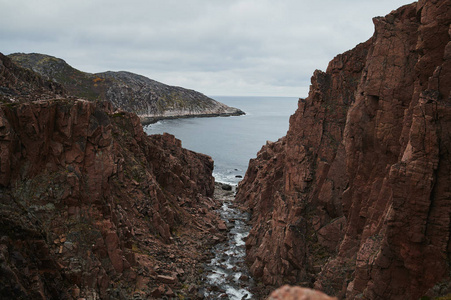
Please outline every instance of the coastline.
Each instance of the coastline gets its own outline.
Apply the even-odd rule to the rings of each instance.
[[[223,117],[238,116],[245,115],[247,114],[243,111],[238,109],[237,110],[232,112],[216,113],[212,113],[190,114],[172,115],[164,116],[166,115],[153,116],[149,116],[137,115],[140,119],[143,126],[153,124],[161,120],[170,119],[196,118],[217,117]]]

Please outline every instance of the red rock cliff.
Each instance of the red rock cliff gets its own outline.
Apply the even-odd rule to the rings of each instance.
[[[199,273],[199,261],[205,258],[203,252],[212,241],[212,236],[217,235],[216,241],[221,238],[217,228],[219,218],[212,214],[214,182],[212,175],[213,162],[210,157],[183,149],[180,141],[169,135],[147,136],[143,131],[138,116],[129,113],[113,111],[110,105],[74,99],[60,99],[4,104],[0,105],[0,299],[122,299],[167,296],[195,294]],[[6,61],[2,74],[8,74],[10,82],[22,82],[26,100],[41,96],[40,79],[33,77],[33,89],[29,89],[27,76],[20,77],[23,71],[9,68]],[[18,85],[10,85],[7,98],[22,97],[23,93],[16,93]]]
[[[286,136],[274,143],[266,144],[251,163],[236,198],[252,212],[253,228],[247,240],[247,260],[254,275],[265,284],[274,285],[293,283],[314,287],[341,298],[398,299],[415,299],[425,294],[434,295],[447,292],[445,288],[449,284],[451,193],[450,159],[451,135],[451,44],[450,39],[451,1],[421,1],[402,7],[386,16],[374,19],[375,33],[371,39],[331,61],[326,72],[316,71],[313,77],[308,98],[300,100],[298,109],[290,120],[290,128]]]

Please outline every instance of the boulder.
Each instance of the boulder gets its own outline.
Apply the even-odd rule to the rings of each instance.
[[[227,191],[231,191],[232,190],[232,186],[228,184],[222,184],[222,186],[221,186],[223,190]]]
[[[306,288],[294,286],[285,285],[271,293],[267,300],[339,300],[334,297],[330,297],[322,292]]]

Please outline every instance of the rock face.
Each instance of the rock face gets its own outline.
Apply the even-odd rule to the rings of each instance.
[[[180,141],[168,134],[148,136],[144,133],[138,117],[132,113],[113,111],[109,102],[93,102],[69,98],[19,103],[0,104],[0,299],[142,299],[149,295],[186,296],[196,294],[196,286],[201,277],[200,261],[204,260],[209,244],[224,237],[217,227],[222,222],[212,211],[216,204],[211,198],[214,190],[213,163],[211,157],[183,149]],[[23,86],[7,86],[9,95],[20,92],[32,97],[41,95],[38,91],[46,91],[50,96],[51,90],[39,84],[47,82],[22,69],[12,66],[1,69],[2,82],[23,82]]]
[[[267,285],[293,283],[313,287],[340,298],[391,299],[415,299],[425,295],[432,296],[448,293],[450,266],[451,166],[450,162],[451,134],[451,44],[450,40],[451,2],[443,0],[433,1],[421,1],[402,7],[386,16],[374,19],[375,33],[371,39],[351,50],[334,58],[330,63],[326,72],[316,71],[313,76],[308,98],[300,99],[297,111],[290,119],[290,128],[286,136],[263,147],[251,163],[236,198],[252,212],[253,228],[247,240],[247,260],[254,275]]]
[[[169,86],[142,76],[128,72],[108,72],[92,74],[79,71],[67,64],[64,60],[50,56],[36,53],[28,54],[17,53],[8,55],[14,62],[23,67],[35,71],[45,78],[61,84],[71,95],[90,100],[106,100],[112,103],[114,107],[136,113],[144,123],[151,123],[163,118],[186,117],[225,116],[245,114],[240,110],[216,101],[198,92],[179,87]]]

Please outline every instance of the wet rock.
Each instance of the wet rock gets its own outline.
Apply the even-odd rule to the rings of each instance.
[[[249,276],[243,274],[243,276],[242,274],[239,278],[240,281],[248,281],[249,280]]]
[[[222,184],[222,189],[226,191],[231,191],[232,190],[232,186],[227,184]]]
[[[216,285],[212,285],[210,288],[211,291],[222,293],[225,293],[225,290],[222,288]]]

